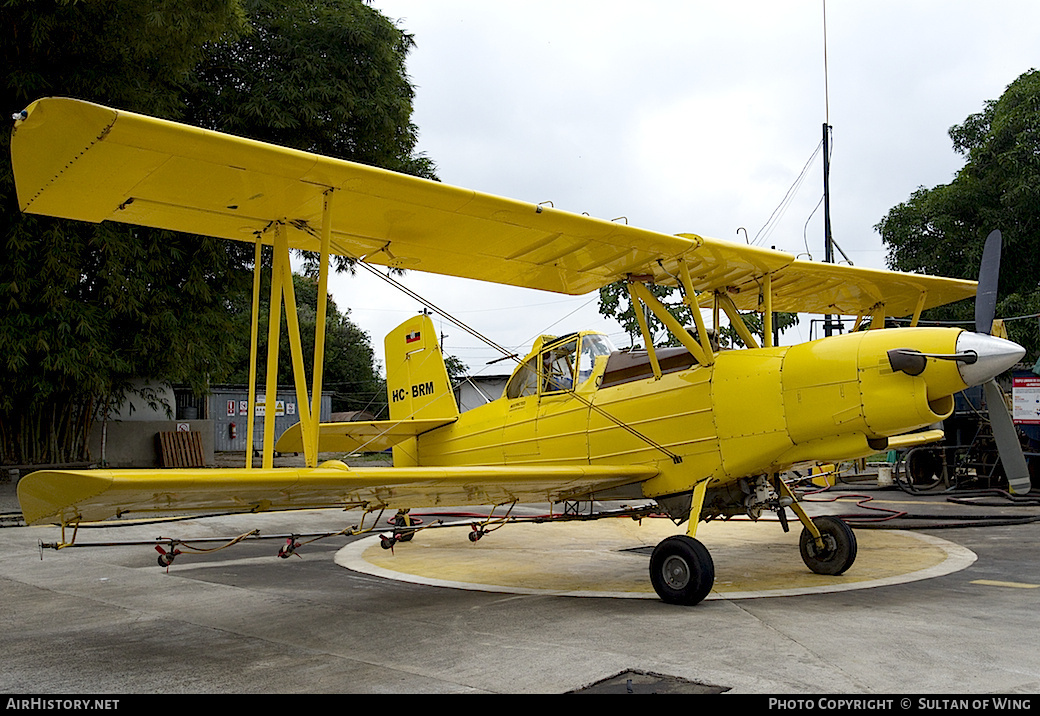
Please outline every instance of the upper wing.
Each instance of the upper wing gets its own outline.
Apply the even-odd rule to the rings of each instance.
[[[270,228],[279,223],[287,227],[291,247],[318,251],[324,193],[333,190],[331,252],[372,263],[579,295],[632,275],[649,275],[659,283],[673,283],[681,259],[688,264],[697,291],[726,290],[735,295],[754,295],[765,274],[790,286],[775,310],[860,314],[878,304],[878,293],[894,289],[908,297],[897,301],[882,293],[890,316],[912,312],[922,291],[927,293],[927,306],[974,295],[974,283],[918,276],[881,281],[875,274],[904,275],[798,262],[789,254],[687,234],[674,236],[452,186],[69,99],[51,98],[32,103],[12,135],[12,157],[20,207],[23,211],[96,222],[112,220],[245,241],[272,241]]]
[[[303,508],[369,506],[394,508],[438,505],[491,505],[515,502],[555,502],[582,497],[651,478],[658,470],[647,466],[467,467],[350,468],[334,460],[316,468],[137,470],[46,470],[29,474],[18,483],[18,497],[26,523],[95,521],[126,514],[214,510],[252,512]]]
[[[272,240],[268,231],[276,221],[287,225],[292,248],[318,251],[324,192],[334,188],[331,252],[367,262],[582,295],[630,272],[641,271],[661,257],[677,257],[697,245],[694,241],[506,199],[353,163],[284,148],[69,99],[51,98],[32,103],[12,135],[12,155],[20,208],[24,211],[96,222],[111,220],[246,241]]]
[[[922,310],[975,296],[978,282],[841,265],[796,260],[771,274],[772,306],[774,311],[848,315],[866,315],[882,306],[888,316],[904,316],[914,313],[920,301]],[[740,310],[760,310],[761,276],[754,276],[742,282],[727,285],[725,289]]]

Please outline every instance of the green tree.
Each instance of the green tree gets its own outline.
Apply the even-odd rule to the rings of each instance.
[[[375,369],[375,358],[369,335],[350,320],[349,309],[341,311],[331,297],[327,297],[323,379],[323,387],[334,391],[332,412],[362,410],[378,413],[385,404],[385,388]],[[301,339],[301,344],[308,389],[312,378],[318,285],[317,279],[311,276],[294,274],[293,281]],[[228,380],[236,384],[248,384],[251,304],[249,293],[243,293],[235,299],[235,322],[230,358],[234,366]],[[278,367],[278,384],[284,386],[294,386],[291,352],[283,307],[281,321]],[[262,302],[259,313],[258,352],[258,375],[262,377],[266,372],[268,306]],[[261,296],[269,295],[269,274],[263,274]]]
[[[209,43],[185,90],[186,116],[188,123],[245,137],[436,180],[434,162],[416,150],[418,131],[411,119],[414,95],[405,67],[408,52],[414,47],[414,38],[377,11],[358,0],[243,0],[250,31]],[[324,385],[335,390],[334,410],[378,409],[385,405],[385,388],[374,385],[373,353],[368,337],[349,321],[349,309],[333,320],[334,307],[330,304]],[[313,342],[313,330],[303,329],[304,311],[311,311],[309,325],[313,327],[316,286],[310,291],[296,276],[297,302],[305,341]],[[290,385],[288,343],[283,338],[278,381]],[[316,256],[305,255],[304,271],[309,278],[317,275]],[[350,260],[338,256],[333,259],[338,270],[353,271]],[[240,359],[238,377],[244,381],[246,358]]]
[[[185,95],[189,123],[251,138],[433,179],[434,163],[415,150],[418,131],[411,119],[414,90],[407,76],[405,62],[415,40],[379,12],[357,0],[242,0],[249,18],[250,32],[226,37],[206,46],[203,59],[196,67]]]
[[[87,458],[86,437],[99,405],[120,400],[134,378],[147,377],[189,383],[201,390],[207,373],[221,366],[220,347],[211,337],[226,331],[228,319],[221,298],[224,287],[233,283],[240,267],[217,241],[115,224],[92,225],[21,214],[17,206],[10,160],[10,134],[5,131],[0,139],[0,238],[4,254],[0,277],[0,463],[65,462]],[[177,116],[180,86],[198,60],[202,44],[241,27],[241,11],[237,1],[169,0],[145,4],[130,0],[46,3],[14,0],[0,7],[5,39],[0,47],[3,107],[14,112],[42,95],[68,95],[168,117]]]
[[[600,289],[599,313],[617,321],[629,335],[633,345],[642,345],[641,330],[631,302],[625,282],[616,282]],[[694,320],[691,308],[681,301],[678,289],[659,285],[650,285],[649,290],[683,326],[694,326]],[[650,333],[662,342],[654,344],[661,346],[679,346],[679,341],[667,331],[663,323],[651,312],[647,311],[646,316]],[[747,312],[741,314],[750,331],[761,338],[763,334],[763,321],[760,313]],[[774,323],[780,331],[798,323],[797,313],[775,313]],[[724,347],[735,345],[740,342],[736,331],[727,325],[720,327],[719,339]],[[662,331],[665,337],[661,341]]]
[[[1001,229],[1004,241],[997,311],[998,318],[1040,314],[1040,121],[1040,72],[1031,69],[1012,82],[999,99],[987,101],[982,111],[972,115],[948,131],[955,151],[965,157],[965,164],[949,184],[917,189],[907,201],[892,208],[876,227],[887,248],[887,262],[892,269],[971,279],[977,278],[985,238],[993,229]],[[1033,319],[1011,322],[1008,327],[1011,338],[1026,346],[1033,360],[1038,350],[1037,320]],[[926,319],[972,321],[973,304],[969,301],[929,312]]]
[[[642,340],[640,327],[632,305],[627,286],[623,280],[600,288],[599,313],[617,321],[628,334],[632,345],[640,345]],[[684,325],[693,324],[693,318],[689,307],[680,301],[668,305],[678,290],[658,285],[649,285],[649,290],[656,298],[668,307],[673,316]],[[648,326],[652,335],[657,336],[666,328],[651,312],[647,311]],[[666,345],[679,345],[669,333]]]
[[[419,174],[432,175],[432,163],[414,152],[416,130],[410,119],[412,91],[404,71],[404,58],[413,40],[360,0],[282,3],[235,0],[95,0],[91,2],[8,0],[0,8],[5,37],[0,49],[5,111],[16,111],[40,96],[65,95]],[[0,237],[6,257],[0,264],[0,354],[5,365],[0,377],[0,463],[61,462],[86,459],[86,437],[99,405],[119,401],[136,377],[188,384],[198,392],[230,376],[234,317],[229,305],[248,291],[252,254],[250,246],[116,224],[89,225],[21,214],[16,204],[7,132],[0,141]]]
[[[454,385],[469,374],[469,367],[460,359],[453,355],[445,355],[444,360],[450,383]]]

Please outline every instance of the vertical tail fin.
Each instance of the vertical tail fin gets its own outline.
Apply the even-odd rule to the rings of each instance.
[[[407,320],[388,334],[384,340],[390,420],[405,420],[419,418],[455,418],[459,413],[432,320],[426,315],[418,315]],[[394,466],[417,465],[417,441],[412,439],[394,448]]]

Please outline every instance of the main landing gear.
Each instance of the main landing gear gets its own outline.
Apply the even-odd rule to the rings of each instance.
[[[831,516],[809,518],[788,486],[778,478],[768,492],[768,500],[761,499],[753,506],[776,510],[785,533],[789,530],[784,510],[789,506],[803,525],[799,541],[799,551],[805,565],[816,574],[834,576],[841,575],[853,565],[857,555],[857,539],[851,527],[841,519]],[[650,562],[650,580],[657,594],[666,603],[692,606],[706,598],[714,586],[715,570],[711,555],[701,542],[693,537],[696,527],[694,523],[689,534],[669,537],[660,542],[654,550]],[[704,497],[695,493],[691,520],[700,515]],[[762,509],[753,512],[749,509],[747,514],[756,520]]]
[[[683,535],[667,537],[654,548],[650,564],[650,578],[655,590],[661,599],[667,603],[689,606],[695,605],[704,599],[712,589],[715,577],[714,565],[708,550],[696,539]]]

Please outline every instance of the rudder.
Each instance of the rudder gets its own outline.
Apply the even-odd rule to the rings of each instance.
[[[387,335],[384,343],[390,420],[398,420],[437,418],[456,418],[459,413],[433,323],[429,315],[421,314],[405,321]],[[394,449],[394,465],[416,465],[415,439]]]

